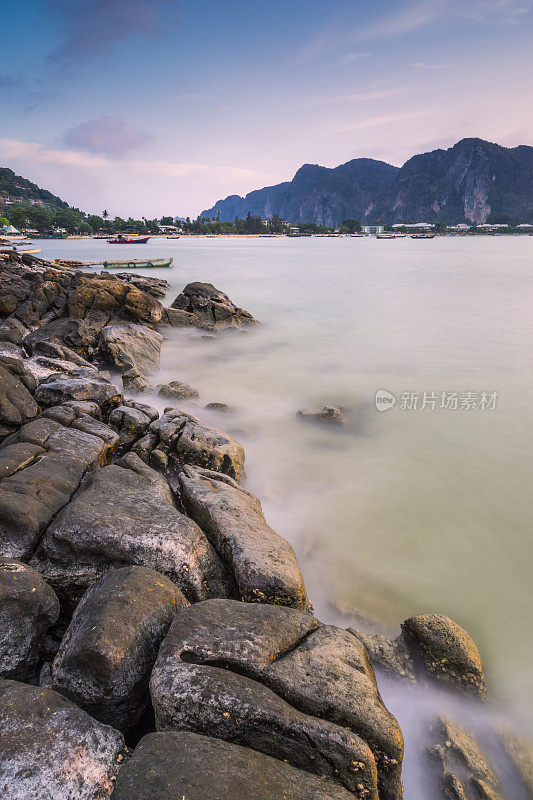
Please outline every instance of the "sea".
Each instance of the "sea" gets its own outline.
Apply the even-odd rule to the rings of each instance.
[[[169,280],[168,305],[190,281],[211,282],[262,324],[212,338],[194,329],[167,329],[158,381],[181,380],[198,389],[201,399],[179,405],[233,435],[246,449],[246,486],[260,497],[267,520],[295,549],[317,617],[325,622],[397,636],[402,621],[414,614],[436,611],[450,616],[471,633],[483,656],[491,698],[488,709],[476,711],[470,721],[482,727],[505,722],[532,736],[533,664],[533,436],[533,237],[523,236],[448,236],[431,239],[184,237],[177,240],[153,239],[145,245],[113,246],[102,240],[39,241],[44,257],[87,260],[173,256],[173,267],[144,273]],[[413,755],[405,774],[407,798],[421,796],[414,733],[435,709],[461,715],[442,694],[429,691],[422,699],[380,680],[382,695],[399,720]],[[299,409],[341,406],[347,416],[347,425],[319,424],[296,416]],[[231,414],[205,410],[206,403],[229,403]],[[161,408],[167,403],[150,394],[143,399]]]

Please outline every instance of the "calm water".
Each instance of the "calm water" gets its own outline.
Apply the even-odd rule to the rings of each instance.
[[[417,612],[438,611],[450,615],[469,630],[481,649],[494,697],[533,733],[526,711],[533,699],[532,550],[532,435],[533,376],[531,366],[533,287],[533,237],[491,237],[379,241],[375,239],[205,239],[155,240],[145,246],[113,248],[104,242],[43,242],[43,255],[87,258],[174,255],[174,270],[149,271],[173,282],[169,301],[192,279],[212,282],[264,323],[246,334],[227,334],[211,341],[186,331],[174,331],[164,346],[161,379],[180,379],[200,389],[201,401],[187,407],[236,435],[246,448],[248,487],[261,497],[268,520],[296,549],[317,615],[323,620],[398,633],[400,621]],[[496,409],[447,410],[437,409],[409,410],[399,407],[402,392],[426,393],[457,392],[498,393]],[[298,408],[336,404],[353,409],[356,424],[345,430],[324,429],[295,419]],[[381,388],[397,394],[397,407],[383,414],[375,410],[374,395]],[[234,409],[232,416],[209,415],[202,407],[212,401],[228,402]]]

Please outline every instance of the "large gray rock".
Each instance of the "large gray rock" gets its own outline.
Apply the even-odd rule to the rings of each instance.
[[[161,397],[172,400],[179,399],[184,399],[199,398],[199,391],[184,382],[174,380],[166,384],[158,385],[158,393]]]
[[[130,402],[126,401],[111,412],[108,420],[110,427],[117,431],[123,451],[130,448],[132,444],[144,435],[153,421],[159,417],[158,412],[150,407],[143,404]]]
[[[9,434],[15,431],[22,425],[36,417],[39,409],[36,402],[22,381],[7,368],[0,364],[0,440]]]
[[[182,292],[171,304],[171,308],[183,310],[196,315],[202,325],[216,328],[239,327],[256,323],[256,321],[250,313],[236,306],[227,295],[217,289],[213,285],[208,283],[195,282],[187,285]]]
[[[0,680],[0,783],[3,800],[105,800],[111,796],[118,768],[125,749],[124,739],[119,732],[96,721],[68,700],[52,690],[8,680]]]
[[[28,333],[24,338],[24,345],[29,353],[37,355],[45,355],[40,348],[44,342],[47,345],[54,344],[62,350],[66,348],[61,357],[65,360],[72,361],[72,358],[65,358],[66,351],[71,350],[83,358],[92,353],[96,345],[96,341],[101,325],[86,320],[62,318],[54,320]]]
[[[249,749],[217,739],[188,732],[151,733],[141,740],[131,759],[120,771],[112,800],[183,800],[277,800],[350,800],[354,795],[332,782],[294,768],[288,764]]]
[[[57,514],[71,499],[89,468],[106,462],[109,452],[109,444],[97,436],[67,427],[59,422],[42,416],[25,425],[0,446],[0,547],[0,555],[10,558],[29,559],[42,535]]]
[[[286,607],[238,603],[226,600],[211,600],[184,609],[177,615],[161,648],[151,679],[151,691],[158,729],[182,729],[205,733],[215,731],[217,737],[249,746],[310,771],[325,774],[355,792],[375,792],[370,777],[377,767],[377,784],[381,800],[398,800],[401,796],[401,766],[403,743],[400,728],[381,700],[366,650],[351,634],[336,628],[323,626],[310,616]],[[319,753],[334,767],[326,770]],[[347,733],[355,738],[343,739]]]
[[[150,425],[148,438],[140,440],[134,449],[138,455],[158,469],[180,471],[187,465],[194,465],[226,474],[238,481],[244,476],[244,466],[245,456],[243,447],[234,439],[220,430],[183,411],[171,409]]]
[[[169,577],[191,601],[220,596],[233,596],[233,582],[215,551],[196,523],[179,512],[175,507],[172,492],[164,478],[131,453],[112,465],[90,473],[72,501],[54,520],[47,530],[32,561],[32,565],[43,573],[62,598],[76,597],[108,570],[128,565],[148,566]]]
[[[106,326],[101,331],[98,338],[99,350],[105,360],[115,366],[122,372],[133,369],[141,375],[146,376],[156,374],[159,368],[160,354],[163,338],[159,333],[144,326],[130,323]]]
[[[231,565],[242,601],[284,605],[307,611],[309,607],[304,581],[294,552],[290,544],[266,524],[259,499],[241,487],[229,476],[217,472],[186,466],[179,478],[182,499],[189,515],[198,523],[226,564]]]
[[[492,765],[476,739],[459,726],[444,717],[438,717],[431,726],[434,742],[427,750],[434,765],[438,787],[446,800],[503,800],[500,784]]]
[[[148,681],[159,647],[178,608],[189,604],[177,587],[165,576],[146,567],[133,566],[110,571],[84,594],[75,612],[52,667],[53,688],[68,697],[98,720],[121,730],[126,730],[137,722],[145,707],[148,697]]]
[[[136,273],[118,273],[114,272],[113,277],[130,284],[152,296],[157,298],[164,297],[171,286],[169,282],[163,279],[143,275]]]
[[[59,602],[54,592],[42,578],[40,574],[25,564],[11,559],[0,558],[0,678],[29,679],[34,675],[38,664],[45,635],[49,627],[55,624],[59,616]]]
[[[36,391],[35,396],[36,401],[42,406],[49,406],[58,405],[72,400],[95,401],[101,408],[105,415],[122,402],[122,395],[119,389],[99,374],[89,369],[80,367],[69,374],[62,373],[52,374],[41,382]]]
[[[481,658],[477,647],[467,632],[447,616],[440,614],[425,614],[411,617],[402,624],[403,635],[416,661],[422,665],[429,677],[441,683],[462,691],[483,696],[486,688]]]

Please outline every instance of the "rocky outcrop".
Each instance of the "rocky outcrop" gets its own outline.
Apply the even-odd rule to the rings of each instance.
[[[266,523],[259,500],[252,494],[241,487],[230,477],[220,473],[187,466],[179,476],[182,499],[190,516],[198,523],[226,564],[230,565],[242,600],[246,602],[258,602],[291,606],[302,611],[308,611],[308,602],[303,578],[292,547]]]
[[[49,628],[55,624],[59,616],[59,601],[51,588],[36,571],[21,562],[0,557],[0,677],[26,680],[34,676],[43,645],[45,635]]]
[[[158,730],[173,729],[215,734],[219,738],[251,747],[313,773],[324,774],[352,791],[359,797],[379,797],[385,800],[398,800],[402,795],[400,778],[403,743],[398,724],[382,703],[365,649],[347,632],[321,624],[310,616],[289,608],[241,603],[225,600],[211,600],[183,609],[176,617],[160,651],[151,679],[151,692]]]
[[[481,658],[477,647],[467,632],[451,619],[441,614],[425,614],[412,617],[405,621],[402,626],[403,635],[415,659],[422,664],[429,677],[441,683],[471,694],[484,695],[486,687]]]
[[[74,498],[50,524],[31,563],[48,579],[63,600],[77,598],[107,570],[128,565],[146,566],[164,574],[180,588],[189,600],[195,601],[211,597],[234,596],[233,581],[210,543],[197,525],[177,510],[171,490],[164,478],[130,452],[112,465],[90,473]]]
[[[151,797],[160,800],[222,800],[282,800],[353,800],[353,794],[326,779],[297,769],[286,763],[249,749],[217,739],[188,732],[162,732],[150,734],[142,739],[129,762],[121,769],[112,800],[144,800]]]
[[[155,374],[159,368],[160,354],[163,337],[158,333],[145,326],[129,323],[114,325],[109,325],[103,328],[98,337],[99,350],[104,359],[122,372],[133,369],[141,375],[146,376]]]
[[[167,292],[171,287],[170,283],[166,280],[150,276],[146,276],[136,273],[119,273],[115,272],[113,277],[117,279],[121,280],[150,295],[157,298],[161,298],[165,296]]]
[[[0,784],[5,800],[98,800],[105,800],[111,796],[118,768],[125,752],[124,739],[119,732],[98,722],[61,695],[49,689],[27,685],[9,680],[0,680]]]
[[[150,425],[148,435],[137,443],[134,450],[141,458],[156,468],[168,472],[179,472],[188,464],[224,473],[237,480],[244,476],[244,449],[238,442],[219,429],[205,423],[196,417],[176,409],[170,409]]]
[[[63,639],[52,668],[53,688],[68,697],[98,720],[125,731],[136,723],[144,710],[148,697],[148,680],[161,642],[178,608],[188,604],[184,596],[169,579],[149,568],[135,566],[110,571],[85,593],[76,609],[71,623]]]
[[[230,327],[240,327],[256,323],[256,321],[250,313],[236,306],[227,295],[215,288],[212,284],[196,282],[188,284],[173,302],[170,308],[181,310],[195,315],[199,321],[201,325],[218,329]]]

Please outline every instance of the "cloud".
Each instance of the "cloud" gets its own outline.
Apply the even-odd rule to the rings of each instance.
[[[32,87],[24,76],[17,74],[4,74],[0,76],[0,103],[21,106],[27,112],[33,111],[40,103],[49,98],[48,92],[44,91],[38,91]]]
[[[49,58],[59,66],[69,65],[74,67],[82,62],[109,55],[117,44],[139,35],[152,35],[158,32],[161,14],[166,6],[176,5],[176,0],[84,0],[84,2],[74,2],[70,0],[48,0],[48,5],[51,11],[60,21],[63,28],[63,40]]]
[[[74,150],[79,149],[92,153],[101,153],[113,156],[120,156],[131,150],[149,143],[154,137],[150,134],[138,131],[134,129],[124,121],[114,116],[101,116],[95,119],[84,122],[68,130],[64,136],[64,142],[66,146]]]
[[[311,101],[319,105],[331,105],[339,103],[353,103],[375,101],[384,99],[404,93],[407,87],[398,87],[396,88],[378,89],[349,94],[329,94]]]
[[[425,2],[405,5],[397,11],[369,22],[358,28],[355,39],[361,41],[367,41],[376,39],[391,38],[409,33],[424,27],[434,21],[450,4],[443,0],[426,0]]]
[[[338,59],[338,64],[345,64],[350,63],[356,60],[359,60],[367,58],[371,56],[371,52],[350,52]]]
[[[341,133],[382,126],[423,116],[430,114],[430,110],[421,110],[423,111],[412,112],[408,112],[400,114],[394,114],[367,118],[338,128],[336,132]]]
[[[412,64],[413,68],[429,70],[437,70],[442,69],[444,65],[440,65],[428,64],[421,62],[416,62]]]

